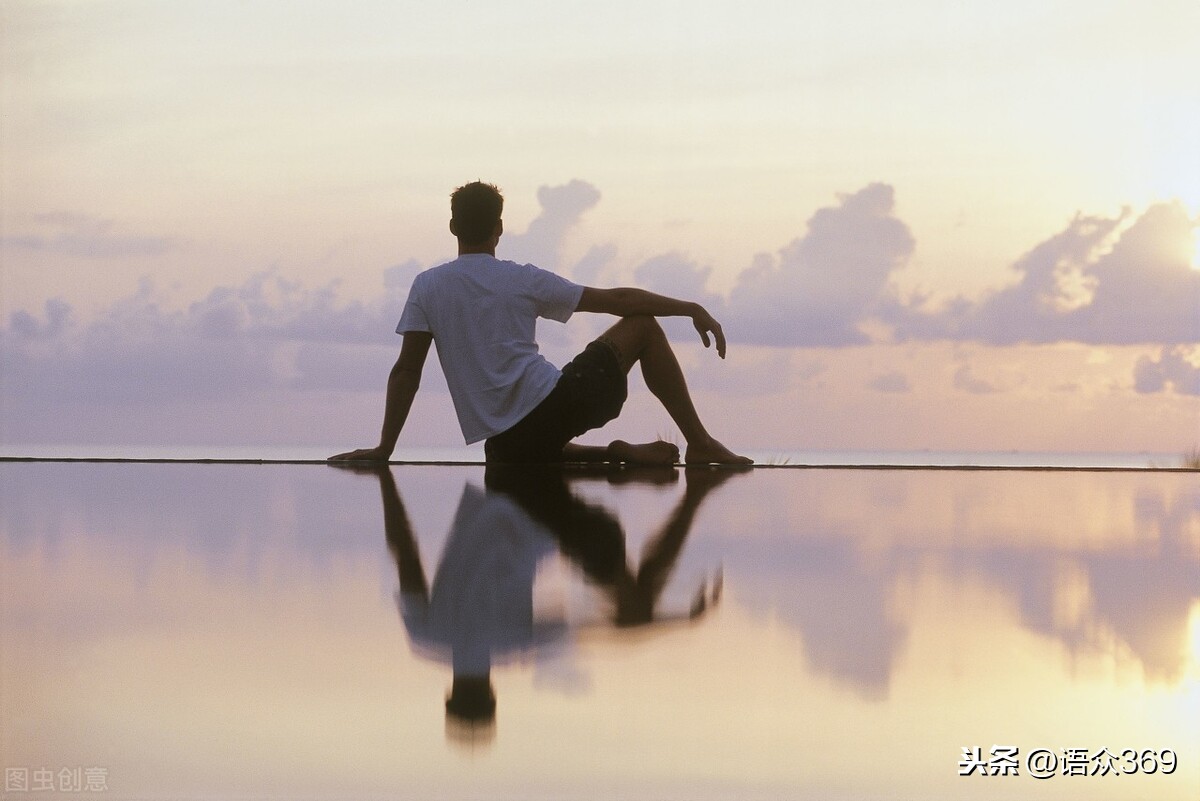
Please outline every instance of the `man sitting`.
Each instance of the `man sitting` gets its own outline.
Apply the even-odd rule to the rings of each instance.
[[[378,446],[335,455],[330,460],[388,461],[410,411],[431,342],[435,343],[466,444],[484,440],[487,462],[535,463],[573,461],[620,461],[667,464],[678,461],[678,447],[662,441],[634,445],[617,439],[604,447],[578,445],[571,441],[586,431],[603,426],[618,415],[627,395],[627,372],[639,362],[647,387],[660,401],[686,440],[685,463],[750,464],[751,459],[733,453],[709,434],[696,412],[680,366],[656,317],[689,316],[706,347],[713,343],[723,359],[727,344],[720,325],[701,305],[633,288],[599,289],[578,285],[548,271],[495,258],[496,247],[503,232],[501,194],[494,185],[474,181],[452,193],[450,230],[458,239],[458,258],[416,276],[396,330],[404,336],[400,353],[388,379],[383,425]],[[607,313],[621,318],[560,371],[540,355],[534,334],[537,317],[566,322],[574,312]]]

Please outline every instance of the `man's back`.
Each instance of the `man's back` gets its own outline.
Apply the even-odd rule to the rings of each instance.
[[[537,316],[565,322],[575,310],[583,288],[556,275],[532,266],[499,260],[488,254],[467,254],[421,273],[414,281],[396,332],[424,331],[432,334],[466,442],[476,442],[506,430],[528,413],[551,392],[561,373],[540,355],[535,337]]]

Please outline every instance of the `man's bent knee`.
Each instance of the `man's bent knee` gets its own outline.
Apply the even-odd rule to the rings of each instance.
[[[597,338],[614,349],[623,368],[627,371],[641,356],[646,347],[656,341],[665,339],[665,334],[657,319],[649,315],[636,315],[623,318]]]
[[[665,336],[660,323],[653,315],[635,315],[623,318],[605,333],[619,333],[622,338],[628,337],[640,344]]]

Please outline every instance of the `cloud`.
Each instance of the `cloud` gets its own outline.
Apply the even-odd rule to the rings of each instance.
[[[954,354],[953,359],[957,366],[953,372],[952,383],[954,389],[974,395],[990,395],[1015,391],[1027,386],[1029,382],[1028,367],[1020,359],[1010,356],[999,360],[989,359],[987,363],[988,368],[986,377],[981,376],[972,362],[974,355],[963,351]],[[998,351],[990,351],[993,356]]]
[[[854,194],[842,196],[838,206],[819,209],[809,221],[807,233],[780,250],[775,256],[760,255],[739,277],[729,298],[729,316],[738,326],[739,336],[756,343],[789,346],[836,346],[868,343],[868,337],[859,329],[885,291],[892,272],[906,263],[916,244],[907,226],[894,215],[894,190],[886,184],[874,183]]]
[[[384,270],[384,285],[390,293],[398,293],[405,296],[412,282],[424,267],[421,263],[414,259],[410,259]]]
[[[72,309],[59,299],[48,302],[45,323],[22,312],[14,313],[0,343],[5,376],[3,391],[6,398],[53,404],[62,400],[143,405],[176,399],[217,397],[229,391],[244,392],[262,389],[276,384],[277,370],[270,343],[235,334],[245,332],[245,322],[238,320],[233,330],[213,336],[219,316],[210,309],[184,312],[164,310],[152,283],[145,278],[134,294],[115,303],[99,317],[85,325],[74,323]],[[219,311],[232,319],[238,310],[230,306]]]
[[[297,392],[381,390],[399,339],[391,333],[398,310],[396,302],[339,302],[334,283],[311,291],[272,272],[256,273],[240,285],[216,287],[204,298],[182,309],[170,309],[150,279],[143,279],[137,290],[86,323],[79,322],[70,305],[53,299],[39,318],[24,311],[14,313],[0,337],[4,437],[15,441],[52,440],[56,433],[46,425],[46,409],[73,410],[72,435],[84,441],[102,441],[112,418],[128,416],[134,408],[146,416],[145,428],[150,430],[186,407],[190,416],[203,415],[206,407],[227,409],[258,398],[275,397],[281,409],[293,407]],[[196,419],[178,420],[180,430],[211,425]],[[427,381],[427,392],[445,391],[441,380]]]
[[[1180,344],[1200,342],[1200,271],[1192,268],[1190,243],[1196,226],[1178,202],[1153,205],[1118,239],[1111,252],[1101,256],[1085,270],[1085,276],[1095,281],[1095,292],[1091,303],[1073,311],[1069,315],[1074,323],[1073,340],[1088,341],[1089,336],[1103,336],[1105,344],[1136,344],[1147,343]]]
[[[606,243],[591,247],[570,271],[569,276],[578,283],[586,285],[597,285],[605,270],[611,265],[617,254],[616,244]]]
[[[533,263],[546,269],[561,272],[565,269],[566,265],[562,264],[562,249],[566,234],[580,222],[584,213],[595,206],[600,201],[601,195],[598,189],[589,183],[576,179],[559,186],[541,186],[536,194],[542,210],[523,233],[505,234],[497,255],[525,263]]]
[[[271,269],[253,274],[239,284],[218,286],[184,308],[173,308],[151,279],[144,277],[132,294],[119,299],[85,322],[71,305],[59,298],[49,299],[39,315],[21,309],[12,313],[0,334],[0,402],[4,439],[20,441],[54,436],[44,425],[24,422],[31,418],[46,419],[45,409],[86,409],[86,421],[74,426],[72,436],[101,441],[109,410],[141,409],[150,427],[179,412],[179,405],[229,408],[241,401],[276,396],[286,406],[302,396],[288,393],[381,391],[400,340],[393,331],[410,284],[423,265],[411,259],[382,270],[382,291],[369,301],[342,298],[338,280],[312,288]],[[62,229],[57,237],[6,239],[6,246],[38,248],[96,256],[149,255],[167,248],[167,240],[115,236],[110,224],[79,215],[45,215],[38,223]],[[560,187],[545,187],[538,193],[544,209],[527,231],[512,238],[533,253],[559,253],[565,236],[600,196],[592,186],[578,180]],[[603,269],[614,256],[611,246],[591,250],[578,267],[588,272]],[[446,392],[440,369],[427,366],[423,394]],[[556,332],[547,325],[548,344],[553,344]]]
[[[319,343],[304,343],[296,349],[289,383],[290,387],[300,391],[365,392],[378,392],[385,386],[387,373],[396,357],[396,347],[365,347],[358,345]],[[435,379],[422,381],[422,393],[443,390],[445,386],[438,370],[427,370],[425,376],[438,375]]]
[[[894,271],[905,265],[916,243],[907,226],[894,215],[894,189],[886,184],[874,183],[854,193],[841,196],[837,205],[820,209],[809,219],[806,233],[773,254],[760,254],[738,278],[727,300],[705,289],[710,270],[699,266],[680,253],[663,254],[647,261],[635,270],[635,280],[653,291],[695,300],[707,306],[739,342],[786,347],[829,347],[866,344],[871,340],[862,330],[881,301],[889,296],[889,278]]]
[[[45,303],[44,307],[46,319],[44,323],[26,311],[20,310],[13,313],[10,318],[11,331],[17,337],[28,340],[45,340],[58,338],[71,323],[72,309],[70,305],[58,298],[52,298]]]
[[[953,386],[957,389],[972,394],[993,394],[1000,391],[997,386],[974,375],[971,366],[962,363],[956,370],[953,377]]]
[[[27,250],[59,255],[97,259],[125,258],[161,255],[177,248],[178,244],[173,238],[128,235],[120,233],[117,224],[113,221],[75,213],[56,212],[33,216],[34,231],[13,235],[0,236],[0,249]]]
[[[636,284],[651,291],[700,303],[719,317],[724,316],[725,300],[705,288],[712,268],[698,266],[682,253],[670,252],[653,257],[639,265],[634,272],[634,280]]]
[[[876,377],[869,382],[869,387],[883,393],[906,393],[911,392],[911,386],[907,376],[902,373],[896,372],[889,372]]]
[[[1134,373],[1134,389],[1141,394],[1150,394],[1168,391],[1168,387],[1180,395],[1200,396],[1200,367],[1189,360],[1184,347],[1163,348],[1157,360],[1144,355],[1136,363]]]
[[[736,279],[727,297],[709,288],[712,270],[685,254],[671,251],[645,260],[632,269],[632,282],[662,293],[701,301],[723,322],[731,344],[731,360],[719,364],[704,358],[688,374],[696,387],[722,393],[775,394],[808,380],[786,348],[863,346],[879,339],[980,342],[995,345],[1076,341],[1100,345],[1151,342],[1163,347],[1157,358],[1143,357],[1135,367],[1134,388],[1141,393],[1200,394],[1194,346],[1200,339],[1200,274],[1188,264],[1190,239],[1196,225],[1177,204],[1158,204],[1139,216],[1077,217],[1062,231],[1033,248],[1014,265],[1015,283],[975,299],[959,297],[936,309],[927,308],[924,298],[901,300],[893,280],[916,250],[911,231],[895,214],[893,188],[875,182],[813,213],[803,234],[773,254],[760,255]],[[86,321],[66,301],[51,298],[40,312],[15,310],[0,333],[0,402],[5,408],[6,437],[21,425],[21,409],[51,409],[67,403],[94,407],[96,426],[102,426],[105,404],[234,403],[237,398],[306,393],[379,391],[399,339],[392,333],[411,280],[425,265],[410,259],[381,270],[381,289],[367,300],[344,299],[337,280],[311,288],[272,269],[256,273],[241,282],[217,287],[183,308],[172,308],[148,278],[133,292]],[[525,232],[506,236],[507,256],[558,265],[565,241],[601,194],[584,181],[539,189],[541,212]],[[168,246],[170,239],[128,237],[109,224],[83,215],[45,215],[37,223],[49,230],[40,240],[9,237],[5,246],[54,248],[99,256],[150,254]],[[577,263],[558,270],[586,282],[625,283],[626,270],[613,243],[593,245]],[[545,350],[557,364],[576,351],[588,323],[571,327],[542,326]],[[999,383],[976,375],[967,363],[954,364],[953,386],[972,394],[995,393],[1015,385],[1008,375]],[[883,393],[911,392],[908,376],[892,371],[872,378],[867,386]],[[692,343],[696,335],[684,320],[666,326],[673,336]],[[439,368],[428,369],[427,389],[443,393]]]
[[[394,338],[392,333],[401,308],[402,296],[395,292],[388,292],[372,303],[339,300],[338,293],[339,280],[314,289],[308,289],[272,270],[255,273],[240,286],[214,288],[205,298],[192,304],[182,316],[181,326],[194,329],[200,336],[217,339],[239,337],[263,339],[370,344],[388,343]],[[395,291],[396,270],[404,270],[403,266],[385,272],[385,284]]]
[[[1097,345],[1182,344],[1200,342],[1200,271],[1191,268],[1189,246],[1195,224],[1178,203],[1155,204],[1125,229],[1126,214],[1110,218],[1076,216],[1063,231],[1036,246],[1012,266],[1019,279],[1011,286],[991,292],[976,302],[959,297],[933,313],[894,300],[885,305],[882,320],[894,328],[897,339],[974,341],[991,344],[1078,342]]]

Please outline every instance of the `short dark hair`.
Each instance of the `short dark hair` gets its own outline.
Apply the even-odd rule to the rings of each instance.
[[[480,245],[490,237],[501,218],[503,207],[503,197],[500,191],[495,185],[478,181],[458,187],[451,195],[452,220],[457,238],[468,245]]]

